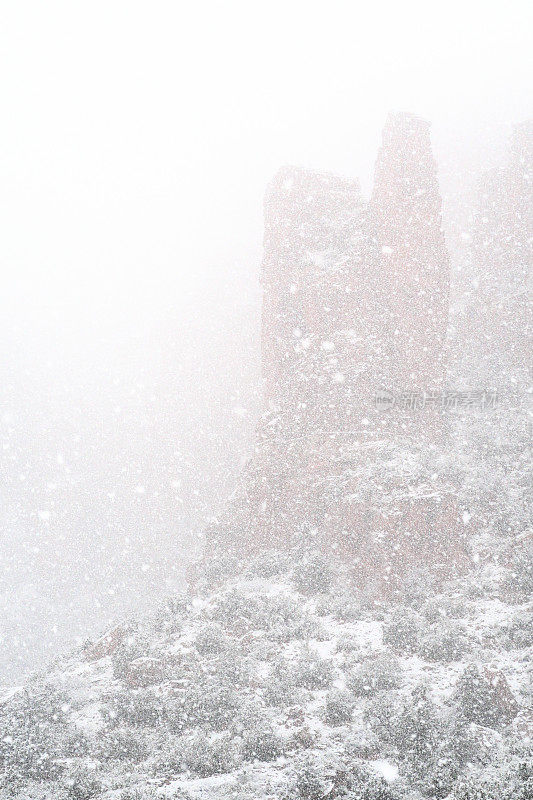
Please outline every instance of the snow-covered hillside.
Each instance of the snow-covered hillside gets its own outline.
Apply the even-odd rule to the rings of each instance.
[[[270,552],[243,566],[232,558],[218,558],[205,567],[197,594],[174,596],[150,617],[125,623],[65,658],[4,699],[1,709],[2,798],[152,800],[156,798],[258,800],[383,800],[450,797],[459,800],[523,800],[532,797],[528,648],[531,644],[530,572],[517,573],[490,561],[462,579],[437,589],[426,575],[415,576],[396,603],[385,605],[365,600],[349,582],[343,565],[332,566],[316,553]]]

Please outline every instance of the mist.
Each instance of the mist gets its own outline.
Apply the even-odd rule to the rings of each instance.
[[[129,612],[147,607],[183,586],[185,569],[198,552],[198,537],[224,504],[253,445],[253,430],[261,409],[260,338],[263,201],[264,189],[280,166],[290,164],[357,178],[368,197],[383,124],[389,110],[408,110],[431,121],[449,248],[459,247],[472,189],[483,172],[504,163],[511,126],[531,116],[531,4],[524,2],[363,4],[245,3],[21,2],[2,3],[0,164],[1,376],[0,389],[2,528],[0,551],[2,605],[0,683],[10,683]]]

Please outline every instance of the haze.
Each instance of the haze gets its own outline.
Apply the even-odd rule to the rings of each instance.
[[[531,116],[532,9],[527,2],[415,3],[221,3],[23,2],[2,2],[0,168],[1,363],[0,368],[2,624],[1,682],[12,680],[125,611],[150,602],[179,584],[199,531],[228,495],[247,451],[260,400],[258,361],[263,192],[279,165],[290,163],[356,176],[368,194],[381,130],[389,109],[409,110],[431,120],[448,225],[457,218],[470,188],[483,171],[502,162],[511,125]]]

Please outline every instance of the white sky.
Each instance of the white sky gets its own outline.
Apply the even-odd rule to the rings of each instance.
[[[259,270],[262,240],[262,201],[266,182],[286,162],[357,176],[368,193],[383,124],[389,109],[413,111],[431,120],[443,187],[452,193],[503,158],[511,124],[531,115],[532,0],[356,2],[232,1],[0,0],[0,437],[4,458],[0,483],[0,561],[6,602],[0,672],[12,661],[11,676],[40,663],[63,644],[107,621],[132,601],[162,592],[183,560],[188,532],[230,492],[258,406]],[[251,408],[246,417],[233,414],[234,405]],[[142,571],[148,556],[154,571]]]
[[[262,199],[265,183],[280,164],[292,162],[359,176],[368,191],[381,127],[389,108],[411,110],[432,120],[436,146],[470,145],[481,159],[489,137],[532,113],[531,95],[533,4],[525,0],[470,2],[265,2],[160,2],[106,2],[1,0],[0,55],[0,122],[0,265],[5,305],[23,326],[42,311],[75,334],[84,332],[84,315],[94,315],[113,326],[113,317],[159,314],[163,305],[191,314],[189,291],[201,292],[205,286],[227,284],[244,271],[257,273],[261,241]]]

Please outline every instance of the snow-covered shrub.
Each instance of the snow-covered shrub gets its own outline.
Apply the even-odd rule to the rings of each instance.
[[[151,766],[153,774],[159,777],[171,777],[176,776],[183,772],[184,767],[182,763],[181,752],[182,736],[172,734],[167,729],[161,742],[159,742]]]
[[[423,636],[420,642],[419,652],[422,658],[432,661],[438,661],[446,663],[459,660],[470,650],[470,643],[464,629],[444,623],[443,625],[434,625],[430,631]]]
[[[216,553],[210,558],[202,563],[202,567],[199,573],[196,587],[201,594],[210,594],[212,591],[240,573],[241,569],[238,558],[229,552],[225,551],[221,549],[217,549]]]
[[[59,759],[63,754],[63,739],[74,730],[67,724],[65,714],[68,707],[65,696],[50,685],[44,684],[40,686],[33,686],[28,690],[15,695],[10,701],[0,708],[0,770],[6,784],[17,783],[22,775],[25,779],[48,780],[55,778],[63,771]]]
[[[170,729],[176,732],[187,729],[202,726],[212,730],[223,730],[230,724],[238,708],[239,699],[237,694],[231,685],[210,678],[192,683],[187,688],[183,690],[168,714]]]
[[[291,705],[298,701],[299,697],[299,690],[295,682],[293,671],[284,659],[278,659],[273,663],[271,673],[265,684],[264,693],[265,702],[272,706],[281,707]]]
[[[352,717],[355,701],[353,694],[349,691],[345,689],[332,689],[326,694],[324,709],[324,721],[331,726],[336,726],[344,724],[350,721]]]
[[[340,800],[346,798],[346,800],[369,800],[401,800],[393,787],[389,786],[383,777],[368,772],[359,767],[349,765],[346,771],[337,772],[333,780],[334,786],[332,797]]]
[[[302,727],[298,728],[288,741],[288,749],[291,751],[307,751],[312,749],[316,745],[317,739],[317,733],[311,730],[307,725],[303,725]]]
[[[502,643],[505,647],[518,649],[529,648],[533,646],[533,614],[522,612],[511,616],[506,627],[503,629]]]
[[[198,632],[195,639],[195,645],[198,652],[202,655],[209,655],[221,653],[229,647],[229,639],[221,627],[217,624],[209,622],[203,625]]]
[[[297,591],[303,594],[310,595],[325,593],[329,591],[332,580],[332,575],[331,568],[326,558],[321,553],[312,553],[304,555],[294,568],[293,573],[293,583]]]
[[[228,593],[218,600],[215,608],[212,613],[212,617],[231,633],[242,635],[250,631],[264,631],[273,639],[288,641],[294,638],[303,638],[315,634],[318,629],[318,622],[301,609],[301,605],[291,596],[278,593],[272,596],[264,596],[254,597],[235,590]]]
[[[456,765],[448,761],[444,760],[436,763],[428,764],[424,764],[424,769],[415,774],[415,781],[423,796],[435,800],[443,800],[450,797],[450,794],[456,784],[458,773],[458,769]]]
[[[142,637],[137,637],[130,635],[127,640],[119,644],[113,653],[111,657],[113,672],[113,677],[117,680],[124,681],[129,673],[129,669],[131,662],[137,659],[148,655],[149,649],[149,643]]]
[[[397,657],[386,653],[373,658],[367,659],[348,676],[347,683],[349,689],[357,696],[365,696],[372,695],[377,691],[389,690],[398,688],[401,683],[402,669]]]
[[[361,643],[358,637],[348,633],[343,633],[338,637],[337,644],[337,651],[341,653],[350,654],[353,658],[353,654],[361,650]]]
[[[162,796],[158,790],[149,786],[144,786],[142,787],[136,787],[124,790],[120,795],[119,800],[161,800]],[[190,796],[180,792],[180,795],[175,795],[175,800],[189,800]]]
[[[433,595],[435,591],[435,576],[431,574],[429,570],[420,568],[420,569],[411,570],[408,575],[406,575],[401,584],[401,588],[398,593],[401,601],[409,605],[414,605],[418,607],[425,601],[427,597]]]
[[[399,652],[413,653],[417,651],[419,642],[423,628],[423,623],[419,614],[409,608],[401,607],[395,611],[383,630],[383,642],[395,650]]]
[[[259,577],[269,579],[279,576],[285,576],[288,572],[292,563],[290,555],[286,552],[282,550],[270,550],[259,554],[252,562],[249,569],[246,574],[253,578]]]
[[[334,595],[327,599],[328,611],[326,612],[330,614],[336,619],[343,623],[355,622],[361,619],[362,615],[361,603],[350,594],[345,594],[337,596]]]
[[[460,619],[465,617],[467,612],[467,606],[465,601],[460,598],[440,598],[442,599],[428,601],[422,608],[422,613],[429,622],[437,622],[441,620],[449,618],[454,619]]]
[[[147,727],[156,727],[165,721],[167,712],[165,698],[153,689],[142,690],[123,691],[112,694],[108,699],[106,705],[101,712],[104,719],[108,724],[115,726],[121,726],[125,725],[138,728]]]
[[[271,724],[266,721],[261,721],[243,731],[242,740],[242,752],[243,758],[247,761],[272,761],[279,757],[284,752],[284,741],[275,731]]]
[[[94,771],[76,765],[72,772],[65,777],[64,782],[66,789],[66,794],[69,800],[90,800],[100,795],[102,791],[102,784],[96,777]]]
[[[327,775],[324,774],[323,766],[318,763],[316,759],[313,759],[308,756],[304,756],[297,760],[293,768],[289,781],[289,789],[283,800],[321,800],[327,796],[328,786]]]
[[[463,716],[472,723],[494,727],[508,723],[516,716],[517,710],[516,702],[510,693],[506,683],[499,675],[493,678],[485,673],[476,665],[470,665],[463,672],[459,678],[454,693],[454,699]]]
[[[230,646],[230,648],[223,652],[213,661],[209,665],[210,674],[222,683],[231,685],[235,687],[243,687],[249,684],[251,672],[249,661],[243,657],[240,651],[235,646]]]
[[[333,664],[329,659],[323,658],[311,651],[308,647],[303,647],[292,668],[292,672],[294,683],[299,686],[309,690],[318,690],[328,688],[333,678],[334,669]]]
[[[320,625],[318,619],[310,615],[302,609],[300,604],[292,597],[280,594],[265,599],[262,612],[262,618],[258,622],[258,628],[266,631],[271,639],[281,642],[289,642],[295,639],[305,639],[313,636],[317,636],[320,632]]]
[[[392,787],[387,784],[384,779],[348,762],[333,763],[329,760],[323,763],[316,759],[305,757],[296,763],[289,781],[289,791],[285,796],[284,800],[322,800],[326,798],[333,800],[399,800],[398,796]]]
[[[419,759],[424,760],[431,756],[436,745],[440,733],[439,718],[439,713],[435,706],[427,697],[423,689],[416,689],[410,698],[401,700],[397,697],[386,696],[375,701],[366,713],[370,722],[382,740],[390,742],[404,754],[411,752],[415,754]]]
[[[156,610],[154,616],[154,630],[159,631],[166,631],[169,633],[177,634],[181,629],[185,618],[190,607],[190,598],[184,593],[180,593],[169,596],[165,599]]]
[[[365,711],[365,718],[384,745],[394,747],[398,752],[415,784],[432,788],[437,798],[439,780],[443,791],[447,788],[449,792],[454,779],[454,769],[458,769],[473,757],[475,745],[469,725],[462,717],[436,705],[429,697],[425,686],[417,686],[409,697],[402,697],[389,693],[378,696]]]
[[[91,740],[83,731],[76,727],[74,727],[64,736],[64,752],[68,754],[71,757],[83,757],[89,754],[91,747]]]
[[[168,597],[163,601],[162,608],[168,614],[181,616],[185,615],[190,607],[190,597],[184,592],[179,592],[181,593],[174,594]]]
[[[232,589],[218,599],[215,607],[211,615],[213,619],[223,627],[227,631],[241,635],[257,627],[261,614],[260,601],[236,589]]]
[[[363,717],[365,722],[369,727],[378,737],[381,742],[387,744],[394,743],[394,720],[397,720],[402,712],[403,706],[398,692],[394,691],[384,691],[376,695],[372,700],[364,709]]]
[[[533,543],[527,547],[523,547],[519,549],[513,554],[508,574],[505,581],[505,585],[509,590],[531,595],[533,592]]]
[[[515,747],[504,748],[499,761],[486,767],[479,773],[475,773],[459,779],[452,795],[452,800],[530,800],[533,796],[533,749],[530,742]]]
[[[368,727],[353,727],[344,739],[344,757],[350,761],[361,758],[363,759],[376,758],[380,751],[380,742],[378,737],[375,732]]]
[[[119,760],[130,761],[134,763],[139,763],[147,758],[148,752],[148,743],[144,735],[139,732],[124,728],[116,728],[101,735],[98,741],[97,750],[97,756],[102,760]]]
[[[236,768],[241,760],[237,742],[226,734],[219,736],[211,737],[202,732],[198,732],[189,737],[183,737],[180,744],[180,759],[184,767],[198,777],[208,777],[229,772]]]

